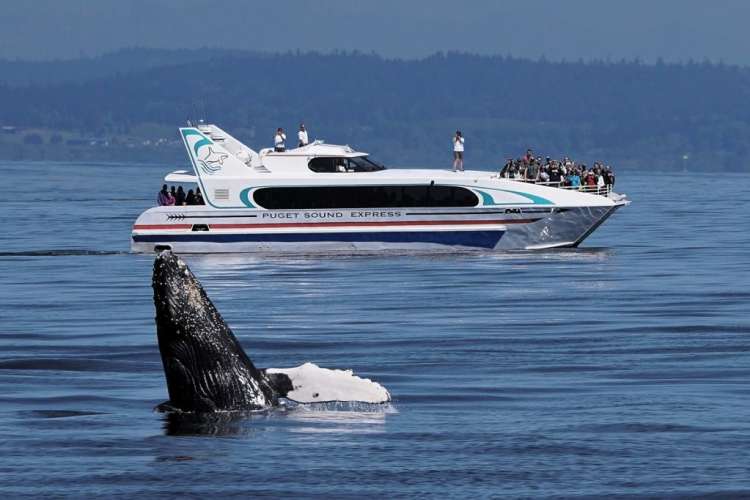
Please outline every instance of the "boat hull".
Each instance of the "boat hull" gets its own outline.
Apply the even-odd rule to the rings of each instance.
[[[341,210],[286,210],[276,211],[245,209],[218,211],[204,206],[158,207],[146,211],[136,220],[131,237],[131,249],[136,252],[147,252],[167,248],[183,253],[263,252],[290,253],[381,251],[494,251],[529,250],[577,246],[623,204],[607,206],[561,208],[435,209]]]

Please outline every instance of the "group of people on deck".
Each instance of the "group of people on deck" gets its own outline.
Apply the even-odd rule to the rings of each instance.
[[[157,197],[157,202],[159,206],[171,206],[175,205],[179,206],[188,205],[204,205],[205,203],[201,192],[200,187],[196,187],[195,193],[191,188],[186,194],[182,186],[167,188],[167,184],[164,184]]]
[[[286,139],[286,135],[283,128],[279,127],[276,132],[274,136],[274,152],[284,152],[286,149],[285,143]],[[304,124],[305,123],[301,123],[297,134],[298,138],[298,147],[302,147],[309,144],[308,133]]]
[[[535,157],[532,150],[528,149],[525,155],[516,159],[508,158],[505,164],[500,171],[499,177],[535,183],[541,183],[557,187],[578,187],[584,189],[611,189],[615,183],[615,174],[610,166],[606,166],[599,162],[595,162],[590,170],[585,164],[579,164],[567,157],[560,160],[554,160],[547,156],[545,162],[540,155]]]
[[[615,174],[610,166],[597,161],[590,169],[585,164],[577,163],[566,156],[561,160],[554,160],[549,156],[543,161],[541,156],[535,156],[531,149],[527,149],[526,154],[516,159],[508,158],[499,173],[499,177],[534,183],[540,183],[556,187],[577,187],[583,190],[599,191],[612,189],[615,183]],[[465,139],[461,131],[457,130],[452,140],[453,150],[453,171],[464,171],[463,162]]]

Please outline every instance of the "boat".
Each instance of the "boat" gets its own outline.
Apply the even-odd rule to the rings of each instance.
[[[295,253],[381,251],[452,251],[461,250],[504,251],[577,247],[618,209],[631,202],[607,187],[588,192],[507,179],[491,172],[471,170],[455,172],[450,170],[386,168],[366,154],[347,145],[336,145],[317,140],[304,146],[277,152],[271,148],[254,151],[216,125],[203,123],[179,129],[193,169],[172,172],[165,177],[167,183],[195,184],[203,192],[204,205],[150,207],[138,217],[132,228],[131,247],[136,253],[167,249],[183,253],[245,252]]]

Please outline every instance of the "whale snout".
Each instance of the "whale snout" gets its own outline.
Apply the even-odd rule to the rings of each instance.
[[[167,249],[158,254],[154,263],[153,276],[152,280],[155,294],[157,294],[161,297],[174,296],[184,290],[184,286],[190,281],[195,281],[195,280],[184,261]]]
[[[189,324],[189,320],[204,316],[213,312],[213,308],[209,306],[210,302],[197,279],[184,261],[170,251],[166,250],[159,253],[154,263],[152,282],[157,318],[164,322],[169,322],[182,325]]]

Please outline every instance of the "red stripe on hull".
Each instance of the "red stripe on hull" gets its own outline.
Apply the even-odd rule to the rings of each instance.
[[[191,229],[193,224],[137,224],[133,226],[133,229],[151,230],[164,229]]]
[[[323,227],[364,227],[437,225],[476,225],[499,224],[519,224],[532,223],[541,219],[480,220],[438,221],[434,220],[426,221],[372,221],[352,222],[348,221],[334,222],[311,222],[289,223],[252,223],[248,224],[222,223],[208,224],[211,229],[242,229],[265,228]],[[192,224],[140,224],[132,226],[134,230],[169,229],[190,229]]]

